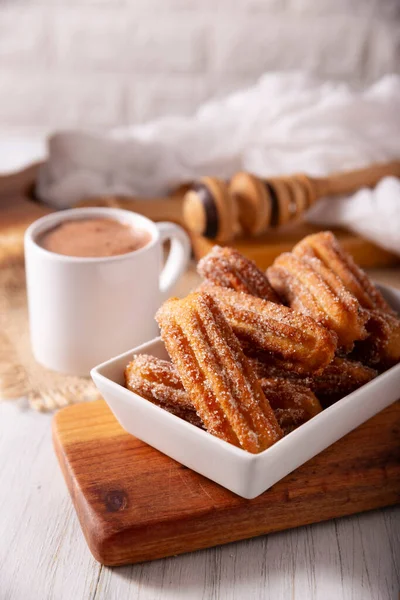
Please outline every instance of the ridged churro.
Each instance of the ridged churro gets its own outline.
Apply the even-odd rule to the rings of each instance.
[[[352,356],[381,371],[390,367],[400,361],[400,319],[392,314],[381,310],[368,310],[368,320],[366,326],[369,335],[365,340],[356,343]]]
[[[310,383],[310,387],[324,406],[325,407],[342,398],[369,382],[377,376],[377,371],[364,365],[360,362],[343,358],[336,357],[328,367],[324,370],[322,374],[312,377]]]
[[[156,316],[166,348],[179,373],[181,380],[190,400],[209,432],[222,439],[253,453],[259,452],[269,447],[283,435],[272,410],[263,393],[255,374],[243,352],[238,341],[218,305],[211,295],[204,292],[190,294],[184,300],[170,299],[159,310]]]
[[[322,408],[319,401],[312,391],[299,383],[285,379],[279,378],[262,378],[260,382],[262,389],[272,408],[279,424],[285,435],[289,433],[322,411]]]
[[[236,250],[228,247],[214,246],[210,252],[200,260],[197,266],[198,273],[207,281],[216,285],[247,293],[264,299],[273,302],[280,303],[278,297],[272,288],[266,276],[257,266],[254,262],[248,259]]]
[[[268,270],[268,277],[277,294],[293,309],[311,317],[337,334],[339,347],[345,352],[351,351],[355,341],[365,339],[368,335],[365,326],[368,316],[361,307],[356,297],[347,290],[337,275],[318,258],[311,256],[304,256],[300,257],[292,253],[284,253],[279,256]]]
[[[198,416],[184,388],[176,368],[171,362],[148,355],[135,355],[125,370],[125,380],[127,388],[175,415],[199,427],[204,428],[204,424]],[[323,409],[312,392],[299,382],[281,378],[274,377],[272,378],[261,378],[260,384],[280,426],[285,435],[305,422]]]
[[[256,297],[217,286],[208,286],[208,291],[219,303],[234,332],[243,346],[247,354],[268,353],[269,359],[271,363],[287,371],[292,371],[303,374],[309,374],[323,369],[330,363],[334,356],[336,348],[336,335],[329,331],[309,317],[300,314],[285,306],[272,303]]]
[[[400,321],[398,316],[385,300],[383,296],[364,271],[357,265],[349,254],[345,252],[332,232],[326,231],[306,237],[294,247],[293,252],[296,256],[317,258],[328,268],[339,277],[345,287],[359,302],[360,306],[366,310],[367,319],[366,324],[366,329],[368,336],[365,341],[356,342],[355,356],[359,356],[364,362],[384,368],[391,366],[400,360]]]
[[[340,279],[347,290],[356,297],[362,307],[368,309],[378,309],[396,315],[392,309],[367,275],[355,262],[351,255],[344,250],[337,239],[331,231],[326,231],[308,236],[299,242],[293,249],[292,253],[299,257],[313,257],[318,259],[336,275]]]
[[[184,389],[178,373],[172,364],[168,361],[159,359],[149,355],[135,355],[133,359],[127,366],[125,370],[125,384],[127,388],[175,415],[199,427],[203,427],[203,423],[197,414]]]
[[[268,362],[268,357],[260,358],[251,359],[251,363],[256,373],[259,378],[283,378],[306,387],[313,391],[314,393],[324,406],[329,405],[354,391],[367,383],[378,375],[376,370],[364,365],[358,361],[345,358],[335,357],[331,363],[319,374],[306,377],[302,377],[292,372],[289,373],[275,367]]]

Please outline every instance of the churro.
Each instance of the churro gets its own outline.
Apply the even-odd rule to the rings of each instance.
[[[379,309],[394,315],[395,313],[385,300],[380,292],[366,274],[355,262],[351,255],[344,250],[337,239],[331,231],[326,231],[308,236],[299,242],[293,249],[292,253],[299,257],[313,257],[318,259],[336,275],[340,279],[347,290],[356,297],[362,307],[368,309]]]
[[[127,366],[125,370],[125,384],[127,388],[173,414],[199,427],[203,427],[203,423],[197,414],[184,389],[178,373],[172,364],[168,361],[159,359],[153,356],[147,355],[135,355],[133,359]]]
[[[248,259],[236,250],[228,247],[214,246],[210,252],[199,261],[197,268],[199,274],[207,281],[216,285],[247,293],[264,299],[272,302],[281,303],[271,286],[266,276],[257,266],[254,262]]]
[[[390,367],[400,361],[400,319],[392,314],[381,310],[368,310],[368,320],[366,326],[369,335],[365,340],[356,343],[352,356],[371,366],[375,367],[381,371]]]
[[[184,388],[176,368],[171,362],[148,355],[135,355],[125,370],[125,382],[127,388],[173,414],[199,427],[204,428],[204,424],[198,416]],[[320,405],[313,393],[300,382],[292,381],[278,377],[260,378],[260,384],[282,430],[285,435],[305,422],[322,410]]]
[[[345,352],[351,351],[355,341],[365,339],[368,335],[365,326],[368,316],[361,307],[356,297],[347,290],[338,276],[319,259],[313,256],[298,256],[292,253],[284,253],[277,258],[272,266],[267,271],[270,282],[280,297],[293,309],[311,317],[337,334],[339,347]]]
[[[251,363],[256,373],[259,378],[283,378],[306,387],[313,391],[314,393],[325,407],[347,395],[369,382],[378,375],[376,370],[364,365],[358,361],[345,358],[335,357],[331,363],[319,374],[306,377],[302,377],[295,373],[289,371],[289,373],[275,367],[268,362],[268,357],[263,359],[260,357],[251,359]]]
[[[159,310],[156,316],[166,348],[179,373],[181,380],[190,400],[209,432],[222,439],[253,453],[260,452],[275,443],[282,435],[282,431],[253,371],[223,313],[212,296],[204,292],[190,294],[184,300],[170,299]]]
[[[304,374],[320,371],[330,363],[334,356],[336,348],[336,335],[317,323],[309,317],[298,313],[285,306],[276,304],[247,294],[216,286],[208,286],[208,291],[219,303],[234,332],[242,344],[246,354],[268,353],[270,363],[287,371],[293,371]]]
[[[321,405],[319,401],[312,391],[299,383],[281,378],[262,378],[260,382],[262,389],[272,408],[279,424],[285,435],[286,435],[322,411]]]
[[[321,375],[318,375],[311,378],[310,387],[324,406],[325,407],[333,403],[354,391],[369,382],[377,376],[377,371],[362,364],[361,362],[344,358],[336,357],[326,368]]]
[[[364,271],[357,265],[349,254],[345,252],[332,232],[326,231],[306,237],[294,247],[293,253],[300,257],[312,257],[322,261],[324,265],[339,277],[345,287],[359,302],[360,306],[366,310],[367,319],[366,324],[366,329],[368,336],[365,341],[356,342],[355,356],[359,356],[365,362],[385,368],[394,364],[400,360],[400,321],[397,315],[385,300],[383,296]]]

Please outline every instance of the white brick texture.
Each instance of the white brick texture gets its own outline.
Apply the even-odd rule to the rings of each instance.
[[[129,33],[127,49],[128,60],[134,72],[159,73],[171,72],[196,74],[202,72],[206,69],[206,38],[204,28],[194,20],[173,20],[167,19],[161,19],[156,22],[141,21],[136,27],[132,19],[132,27]]]
[[[1,0],[0,2],[0,68],[4,66],[33,65],[46,65],[49,61],[51,49],[49,34],[51,24],[45,8],[34,9],[23,7],[12,7],[8,5],[1,7]]]
[[[128,85],[128,122],[136,121],[141,122],[160,117],[166,114],[175,115],[187,115],[193,112],[200,103],[208,99],[211,91],[202,77],[172,75],[168,77],[162,76],[137,79]]]
[[[99,71],[118,72],[125,68],[126,41],[128,34],[128,26],[126,15],[122,11],[109,9],[89,10],[74,8],[75,9],[57,10],[54,16],[54,27],[52,33],[57,63],[64,69],[75,69],[85,71]]]
[[[281,19],[275,16],[261,23],[258,18],[247,19],[246,25],[229,23],[217,28],[216,32],[214,62],[215,69],[222,77],[225,73],[234,74],[239,73],[245,75],[252,72],[256,76],[263,71],[296,69],[300,67],[323,76],[358,79],[361,72],[367,33],[366,25],[354,17],[348,17],[333,15],[327,28],[325,17],[293,18]]]
[[[78,127],[98,129],[118,125],[123,113],[123,90],[121,85],[104,77],[91,78],[42,74],[38,75],[25,72],[23,77],[13,71],[5,72],[3,69],[0,73],[0,88],[2,98],[0,102],[0,124],[17,127],[26,126],[42,127],[46,131],[50,128],[69,128]]]
[[[142,122],[168,114],[190,114],[205,100],[254,83],[266,70],[305,69],[326,78],[342,79],[360,84],[371,82],[388,72],[400,72],[400,0],[0,0],[0,131],[49,131],[59,128],[104,128]]]

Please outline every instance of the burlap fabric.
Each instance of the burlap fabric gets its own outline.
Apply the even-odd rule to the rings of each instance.
[[[51,371],[38,364],[33,357],[30,347],[25,279],[25,272],[22,254],[22,238],[2,237],[0,251],[0,399],[12,400],[22,397],[27,397],[30,405],[33,409],[40,411],[50,411],[77,402],[96,399],[100,397],[99,393],[90,378],[85,378],[62,375]]]

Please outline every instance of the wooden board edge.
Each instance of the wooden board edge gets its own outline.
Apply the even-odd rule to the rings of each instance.
[[[139,529],[128,530],[121,532],[114,536],[105,537],[101,544],[95,546],[95,548],[89,546],[94,557],[97,561],[106,566],[119,566],[150,561],[202,550],[231,543],[310,525],[390,506],[397,505],[399,501],[399,491],[393,491],[382,503],[382,489],[375,498],[343,512],[339,515],[335,514],[327,514],[321,518],[311,517],[284,527],[273,526],[252,532],[240,533],[232,533],[235,529],[236,521],[228,520],[225,527],[220,531],[219,536],[215,535],[215,531],[218,527],[213,517],[207,521],[202,517],[197,519],[200,527],[193,520],[185,535],[177,536],[175,526],[170,524],[164,529],[162,525],[157,525],[157,535],[161,537],[167,549],[160,544],[160,540],[146,540],[146,531]],[[198,529],[203,532],[208,529],[214,533],[214,540],[199,541]],[[141,539],[137,547],[132,547],[131,542],[136,539]]]
[[[85,539],[89,549],[95,559],[102,564],[107,564],[103,562],[103,553],[102,549],[114,532],[111,532],[109,527],[103,525],[98,517],[86,500],[83,492],[79,487],[77,479],[73,477],[73,474],[62,445],[59,430],[59,424],[65,413],[77,408],[79,405],[65,407],[57,412],[53,418],[52,423],[52,438],[54,450],[59,464],[70,496],[76,512]]]
[[[301,508],[304,498],[294,497],[285,500],[299,506],[299,510],[288,511],[292,516],[292,520],[286,518],[284,527],[279,525],[279,520],[271,516],[271,520],[265,524],[265,509],[262,504],[248,502],[248,512],[243,515],[243,506],[214,511],[211,509],[192,517],[173,519],[159,523],[155,527],[151,525],[131,526],[123,530],[114,530],[91,509],[71,472],[60,438],[59,426],[66,414],[75,411],[79,412],[80,405],[74,405],[60,410],[53,419],[53,441],[57,457],[87,543],[92,554],[97,561],[107,566],[117,566],[152,560],[181,554],[284,530],[311,524],[396,504],[400,501],[400,465],[374,489],[363,486],[362,482],[352,493],[352,498],[348,496],[346,489],[328,490],[322,494],[318,491],[307,490],[309,497],[317,497],[322,510],[317,520],[313,512],[307,513]],[[237,515],[239,510],[241,514],[239,520]],[[303,514],[300,520],[298,514]]]

